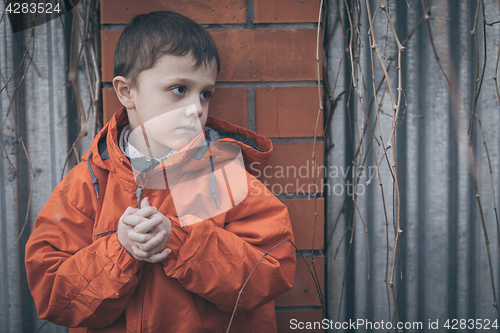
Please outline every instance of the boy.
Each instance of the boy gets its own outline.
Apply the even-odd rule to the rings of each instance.
[[[239,292],[264,253],[283,240],[293,237],[287,210],[263,185],[244,169],[252,163],[252,171],[265,166],[273,149],[270,140],[245,129],[207,115],[209,100],[214,91],[219,65],[217,49],[208,32],[191,20],[173,12],[156,12],[135,17],[123,31],[116,48],[114,61],[115,77],[112,84],[123,106],[97,136],[83,159],[57,187],[37,218],[26,248],[26,267],[29,284],[40,318],[73,328],[70,332],[226,332]],[[295,250],[288,241],[271,250],[257,266],[240,297],[230,328],[231,332],[277,332],[273,299],[292,287],[295,269]]]

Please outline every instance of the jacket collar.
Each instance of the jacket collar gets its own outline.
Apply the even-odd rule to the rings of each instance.
[[[212,116],[208,116],[206,126],[213,131],[205,131],[201,133],[196,137],[185,147],[169,159],[169,164],[174,164],[192,157],[199,160],[205,155],[209,147],[215,142],[229,142],[237,145],[242,151],[247,171],[254,175],[261,174],[263,169],[268,163],[272,154],[273,147],[271,141],[267,138],[252,131]],[[128,159],[122,152],[118,145],[118,138],[120,131],[128,122],[127,110],[123,107],[115,113],[111,119],[102,129],[94,139],[89,150],[83,155],[82,159],[86,160],[90,152],[92,152],[92,163],[101,168],[114,172],[126,182],[135,183],[134,177],[132,173],[132,167]],[[206,144],[202,141],[207,140]]]

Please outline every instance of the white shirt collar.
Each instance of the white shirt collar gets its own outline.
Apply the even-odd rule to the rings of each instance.
[[[130,132],[130,127],[128,123],[122,130],[119,141],[119,146],[121,150],[129,159],[140,158],[144,158],[147,160],[151,159],[149,156],[145,155],[136,148],[131,144],[129,143],[128,139]],[[173,149],[164,156],[160,158],[152,158],[161,163],[179,151],[177,150]]]

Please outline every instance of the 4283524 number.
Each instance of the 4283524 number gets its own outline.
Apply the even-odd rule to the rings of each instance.
[[[479,329],[489,330],[491,329],[498,330],[498,326],[497,319],[493,321],[486,319],[447,319],[444,325],[444,327],[450,330],[455,330],[474,329],[481,330]]]
[[[9,2],[5,10],[8,14],[34,14],[36,13],[41,14],[45,14],[60,13],[63,11],[60,7],[60,3],[56,3],[55,7],[52,3],[44,3],[38,2],[40,3],[14,2],[15,3]]]

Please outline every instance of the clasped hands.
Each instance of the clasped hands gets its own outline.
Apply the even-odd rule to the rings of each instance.
[[[119,220],[117,233],[119,241],[132,257],[140,261],[155,263],[165,260],[172,251],[165,247],[171,234],[172,224],[170,219],[159,213],[155,207],[149,205],[147,196],[141,203],[141,209],[128,207]]]

